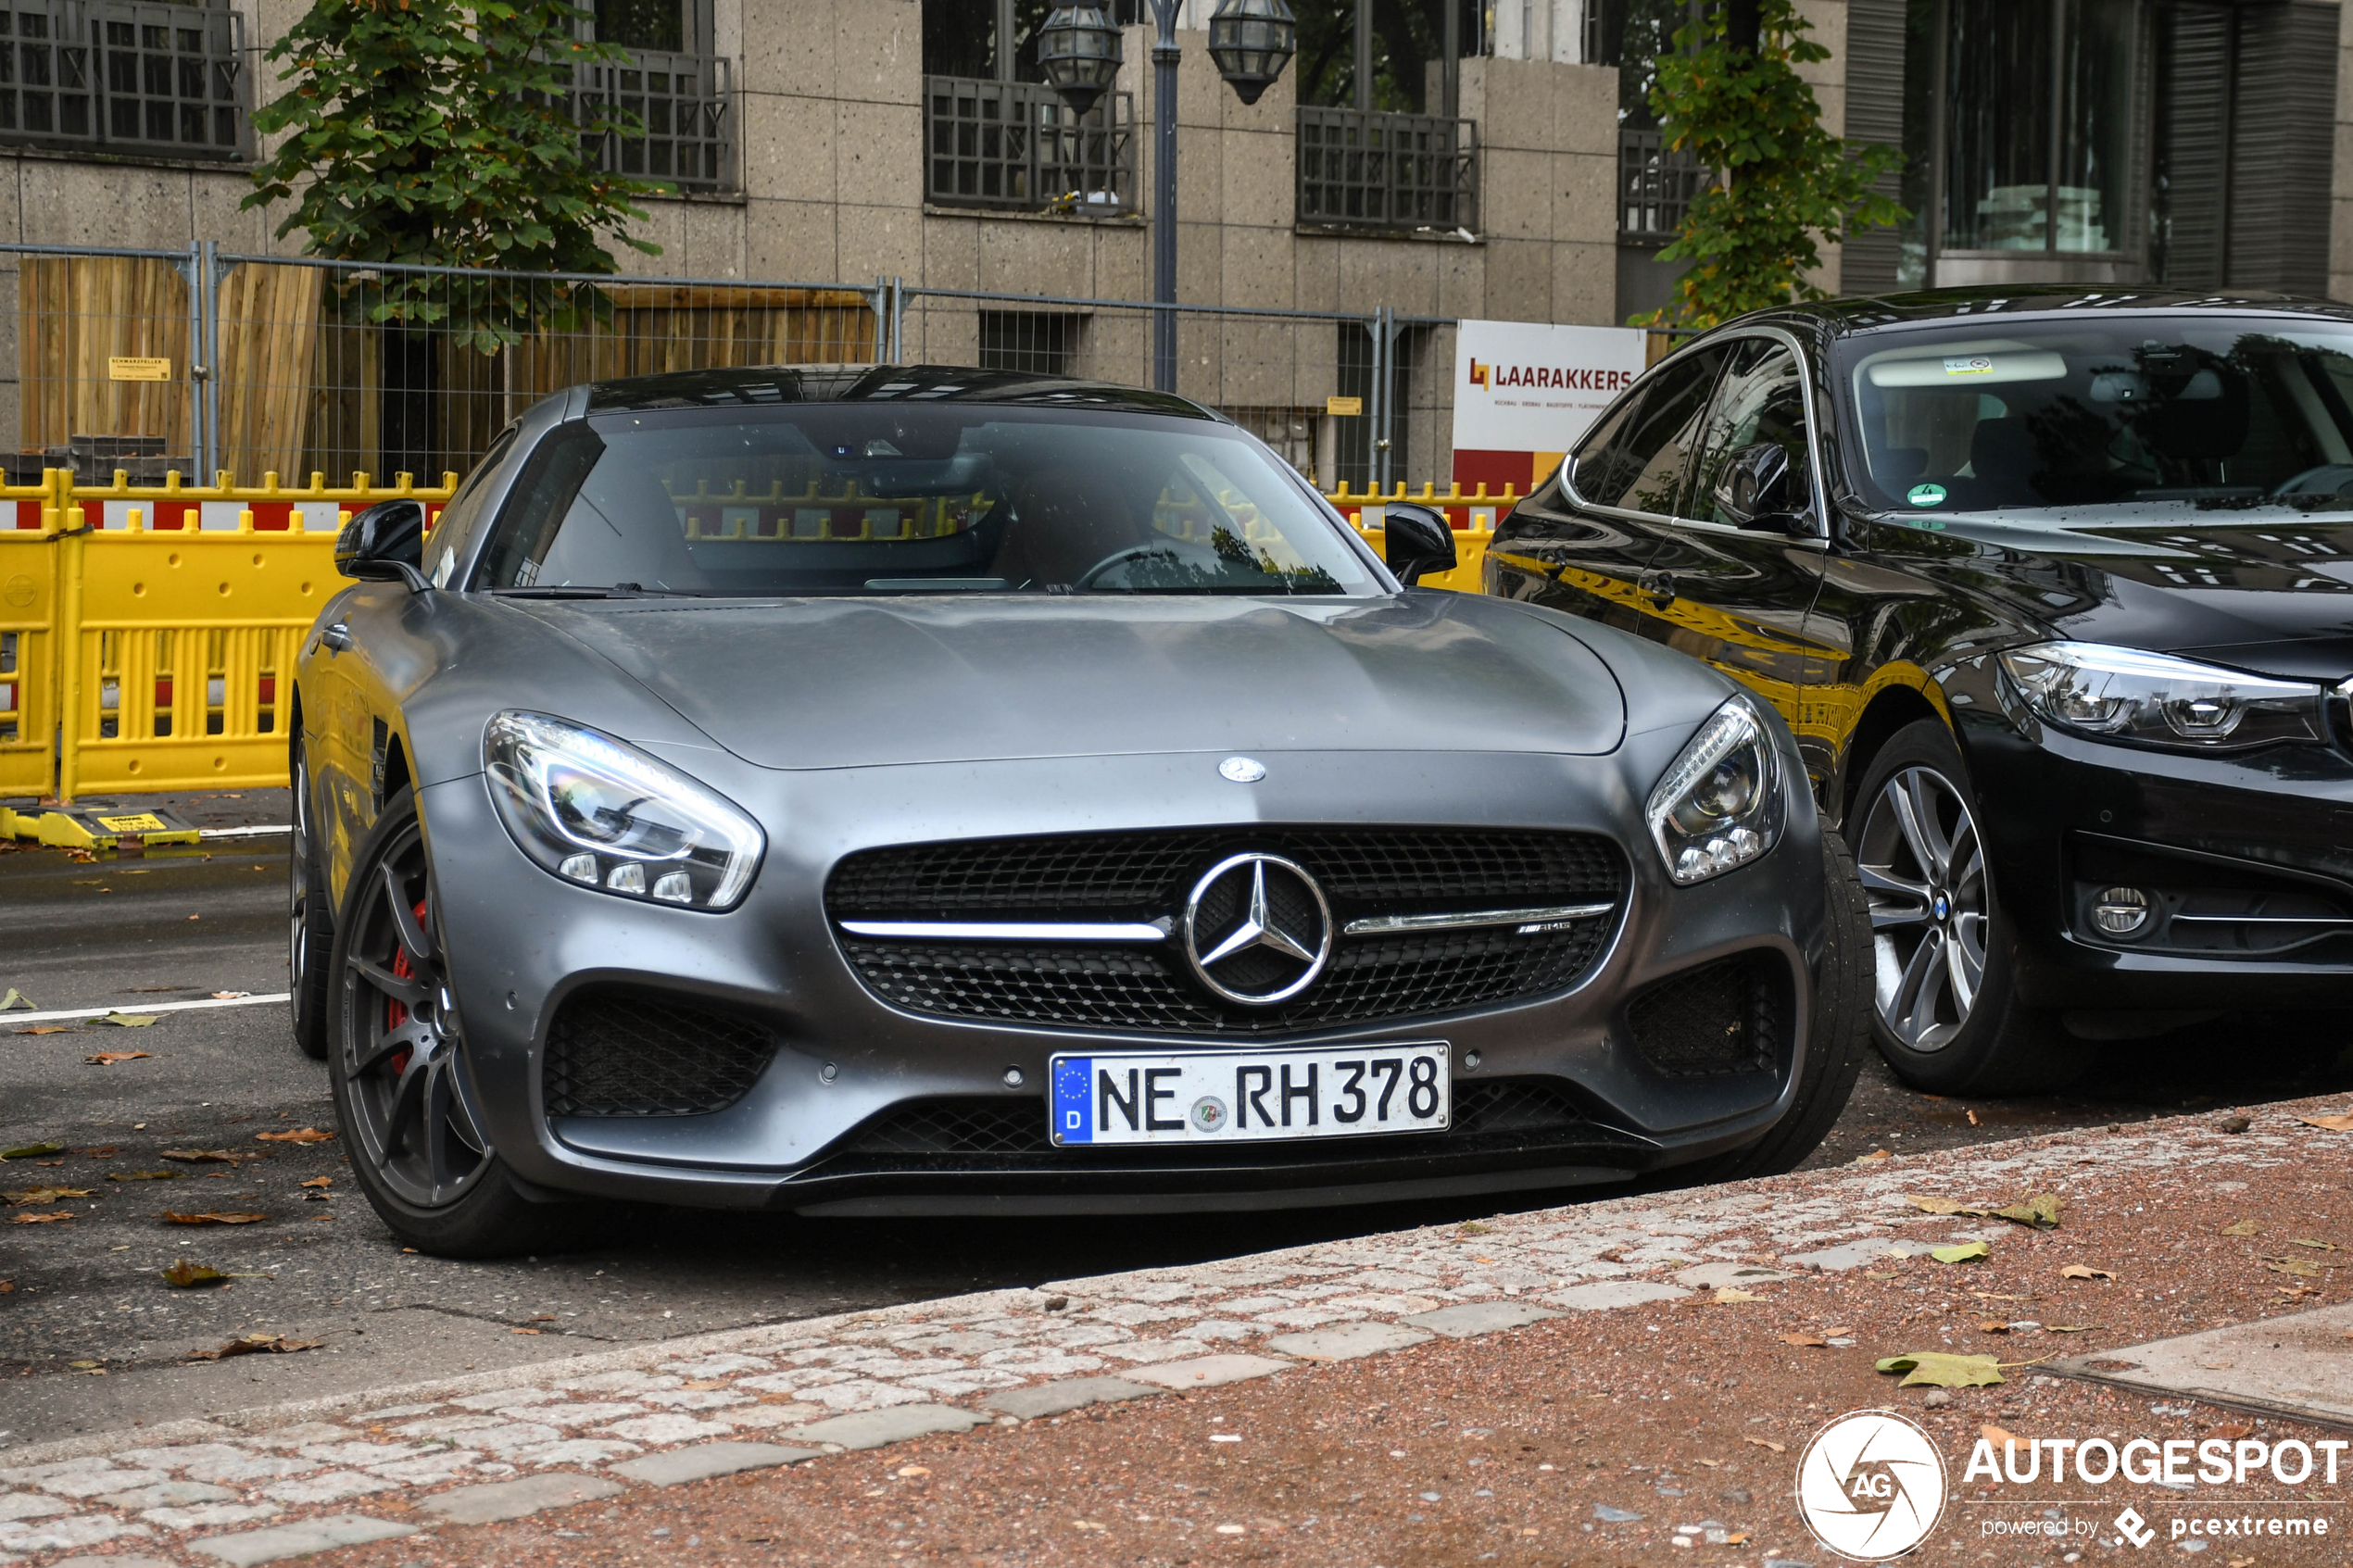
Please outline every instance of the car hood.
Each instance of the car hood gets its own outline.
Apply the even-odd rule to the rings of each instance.
[[[1977,548],[1966,570],[2025,617],[2070,638],[2172,652],[2286,678],[2336,680],[2353,672],[2353,521],[2291,517],[2243,522],[2205,517],[2190,526],[2065,519],[2023,526],[2007,520],[1957,517],[1944,521],[1943,537]]]
[[[824,768],[1098,754],[1215,750],[1397,750],[1608,753],[1625,734],[1627,707],[1609,667],[1562,627],[1502,601],[1433,591],[1384,599],[1273,601],[1238,598],[905,597],[769,601],[505,601],[609,659],[724,746],[759,767]]]

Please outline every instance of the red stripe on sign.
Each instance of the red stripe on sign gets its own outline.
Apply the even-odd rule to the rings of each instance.
[[[15,503],[15,528],[37,530],[42,526],[43,502],[35,500],[19,500]]]
[[[290,527],[291,502],[256,502],[250,504],[248,509],[253,513],[254,526],[257,531],[285,531]]]

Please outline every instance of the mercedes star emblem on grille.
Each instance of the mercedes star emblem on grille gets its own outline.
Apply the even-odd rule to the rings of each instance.
[[[1315,880],[1298,863],[1269,852],[1245,852],[1222,859],[1196,883],[1186,903],[1182,925],[1184,950],[1196,974],[1218,996],[1245,1005],[1270,1006],[1299,995],[1321,973],[1330,955],[1336,934],[1328,905]]]
[[[1228,781],[1244,784],[1259,782],[1265,777],[1266,770],[1264,764],[1253,759],[1242,756],[1234,756],[1224,759],[1219,766],[1219,773]]]

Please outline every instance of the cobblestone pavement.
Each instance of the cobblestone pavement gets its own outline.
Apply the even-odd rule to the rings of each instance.
[[[2300,1122],[2311,1105],[2258,1108],[2245,1131],[2208,1116],[2079,1132],[1694,1190],[1337,1241],[1183,1268],[1155,1268],[685,1338],[413,1386],[11,1450],[0,1460],[0,1564],[45,1563],[97,1549],[185,1563],[245,1562],[502,1518],[708,1478],[1162,1393],[1208,1390],[1318,1362],[1351,1361],[1589,1314],[1598,1320],[1787,1278],[1877,1273],[1954,1243],[2053,1239],[2002,1221],[1927,1214],[1912,1200],[1925,1190],[1968,1197],[2051,1192],[2068,1205],[2096,1190],[2106,1210],[2150,1183],[2228,1192],[2301,1172],[2344,1181],[2348,1136]],[[2332,1282],[2308,1268],[2285,1288],[2315,1299]],[[2125,1340],[2048,1340],[2052,1355]],[[2030,1348],[2042,1324],[2015,1325]]]

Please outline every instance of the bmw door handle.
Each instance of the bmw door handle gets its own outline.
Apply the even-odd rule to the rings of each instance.
[[[319,640],[321,646],[333,652],[347,651],[353,646],[353,640],[346,625],[339,622],[331,624],[321,630]]]

